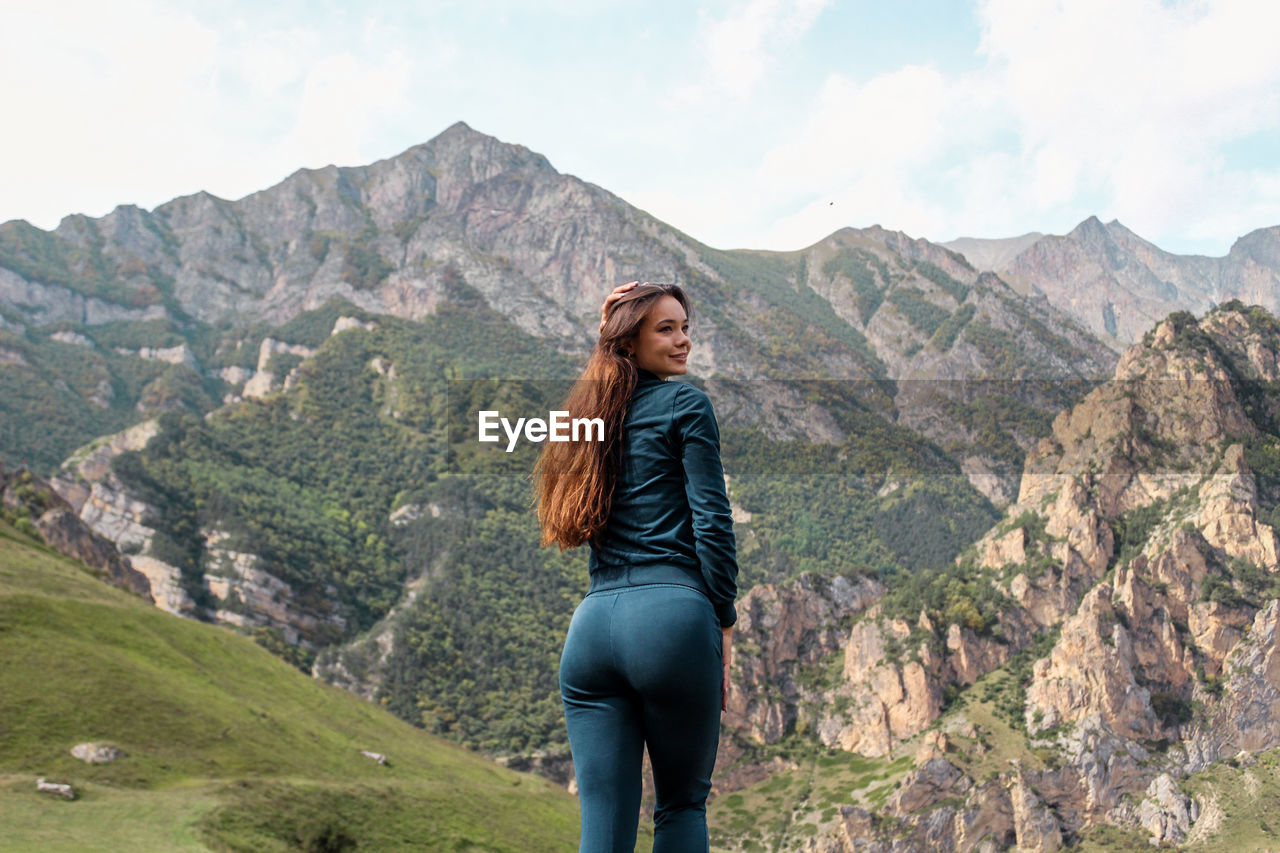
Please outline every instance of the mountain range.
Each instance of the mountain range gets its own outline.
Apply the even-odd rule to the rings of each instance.
[[[1043,293],[1054,306],[1066,312],[1103,339],[1122,345],[1130,344],[1170,313],[1183,309],[1197,314],[1232,300],[1261,305],[1273,313],[1280,311],[1280,226],[1261,228],[1239,238],[1224,257],[1180,256],[1162,250],[1114,220],[1106,224],[1091,216],[1062,237],[1034,233],[1007,240],[960,239],[943,245],[964,253],[979,269],[995,271],[1021,292]]]
[[[458,123],[424,145],[366,167],[300,170],[279,185],[234,202],[199,193],[147,211],[124,206],[101,218],[69,217],[50,233],[20,222],[0,224],[0,462],[49,477],[59,496],[15,514],[37,536],[54,529],[53,503],[119,548],[113,576],[144,584],[161,609],[233,627],[297,666],[476,751],[571,784],[554,672],[559,642],[585,581],[585,556],[539,550],[522,479],[532,459],[485,457],[467,437],[477,407],[544,410],[590,349],[601,298],[613,284],[634,278],[678,281],[693,297],[693,380],[711,393],[719,416],[742,561],[743,617],[735,702],[726,717],[714,812],[723,849],[865,850],[1053,848],[1120,827],[1144,845],[1149,818],[1210,801],[1166,790],[1244,749],[1270,749],[1275,723],[1264,713],[1245,737],[1209,742],[1192,727],[1267,693],[1266,684],[1226,681],[1225,659],[1249,652],[1238,630],[1267,611],[1275,498],[1270,467],[1276,429],[1257,383],[1273,381],[1279,228],[1252,231],[1222,259],[1168,255],[1117,224],[1088,219],[1068,235],[938,244],[880,228],[844,229],[794,253],[711,249],[546,160]],[[1146,624],[1157,611],[1173,629],[1156,651],[1138,631],[1090,646],[1082,619]],[[1176,377],[1196,388],[1226,380],[1231,398],[1162,393]],[[1204,558],[1189,578],[1150,568],[1160,559],[1190,560],[1188,546]],[[1098,772],[1165,741],[1164,759]],[[1162,539],[1176,513],[1192,546]],[[1098,689],[1090,667],[1106,667],[1121,680]],[[1097,602],[1145,583],[1125,606]],[[1194,494],[1167,485],[1199,476]]]

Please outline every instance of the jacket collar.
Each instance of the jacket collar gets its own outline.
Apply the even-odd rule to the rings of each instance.
[[[658,383],[665,381],[655,374],[643,368],[637,367],[638,380],[637,381],[637,387]]]

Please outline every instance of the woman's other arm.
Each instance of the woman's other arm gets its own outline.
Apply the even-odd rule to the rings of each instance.
[[[602,312],[600,324],[600,331],[602,332],[607,320],[607,316],[613,305],[621,296],[641,283],[637,281],[632,281],[621,285],[616,286],[606,298],[602,306]]]
[[[722,686],[722,711],[727,710],[727,700],[730,688],[730,669],[732,657],[732,640],[733,626],[722,627],[723,639],[723,654],[722,661],[723,665]]]

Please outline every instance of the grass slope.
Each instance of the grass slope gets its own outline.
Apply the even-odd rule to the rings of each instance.
[[[510,771],[415,729],[376,707],[305,676],[250,641],[222,628],[175,618],[97,580],[75,564],[45,549],[8,525],[0,524],[0,817],[7,850],[459,850],[560,851],[576,845],[577,811],[573,798],[542,779]],[[69,755],[71,745],[88,740],[111,743],[127,754],[110,765],[85,765]],[[37,775],[72,782],[82,798],[68,803],[34,793]],[[362,748],[389,756],[383,767],[360,754]]]

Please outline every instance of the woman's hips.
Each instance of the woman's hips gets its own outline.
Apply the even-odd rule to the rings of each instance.
[[[715,687],[718,696],[722,668],[723,636],[712,603],[701,590],[679,583],[652,582],[596,590],[588,594],[579,605],[572,618],[561,659],[561,689],[606,694],[630,689],[642,694],[687,689],[690,684],[706,683]]]

